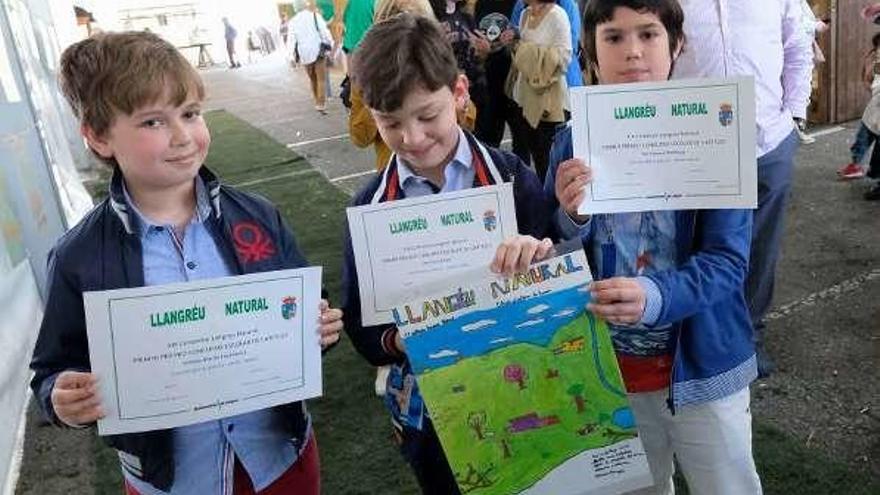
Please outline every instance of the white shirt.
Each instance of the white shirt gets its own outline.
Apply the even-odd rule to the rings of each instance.
[[[289,46],[292,53],[295,49],[299,54],[301,64],[310,64],[315,62],[318,56],[321,42],[332,44],[332,38],[323,17],[318,13],[304,8],[294,16],[288,23]]]
[[[756,88],[757,156],[761,156],[775,149],[793,130],[792,117],[805,118],[810,96],[813,62],[812,41],[803,28],[800,0],[679,0],[684,12],[685,49],[675,63],[673,78],[724,77],[738,75],[754,76]]]
[[[527,21],[530,16],[531,7],[527,7],[523,13],[520,22],[521,40],[547,46],[555,46],[560,48],[562,73],[561,82],[563,92],[566,96],[563,102],[563,108],[569,111],[568,88],[565,73],[570,61],[572,53],[572,44],[570,34],[570,25],[566,11],[554,3],[549,9],[536,27],[529,27]],[[518,72],[516,83],[513,88],[513,101],[520,102],[520,81],[523,76]]]

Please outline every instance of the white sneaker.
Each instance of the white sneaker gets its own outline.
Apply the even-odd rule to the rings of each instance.
[[[803,144],[812,144],[816,142],[815,138],[804,132],[799,129],[796,128],[800,141]]]

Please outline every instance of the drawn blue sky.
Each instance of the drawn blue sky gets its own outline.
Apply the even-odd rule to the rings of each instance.
[[[420,372],[427,368],[436,369],[450,365],[463,358],[481,355],[507,346],[525,342],[546,346],[557,330],[581,314],[589,298],[589,293],[579,286],[554,294],[549,294],[482,311],[477,311],[411,336],[406,341],[407,352],[414,370]]]

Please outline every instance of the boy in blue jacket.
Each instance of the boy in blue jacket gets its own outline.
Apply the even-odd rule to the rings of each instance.
[[[211,140],[200,109],[206,91],[198,74],[173,46],[150,32],[101,33],[68,47],[61,59],[61,86],[81,125],[81,131],[92,151],[114,170],[108,197],[59,240],[49,258],[49,289],[43,321],[31,364],[35,374],[31,386],[46,417],[57,426],[86,427],[103,416],[95,375],[91,373],[83,301],[83,292],[155,285],[306,266],[306,262],[277,209],[262,198],[224,186],[203,164]],[[171,429],[103,437],[118,452],[127,494],[242,494],[320,493],[318,450],[305,404],[297,402],[218,420]],[[322,300],[316,329],[323,349],[339,340],[342,314]]]
[[[361,43],[352,62],[351,76],[362,90],[364,101],[374,117],[381,136],[394,153],[386,169],[369,183],[353,199],[352,205],[364,205],[513,181],[514,199],[520,235],[506,240],[499,246],[491,266],[494,271],[508,273],[526,270],[531,261],[546,256],[551,248],[550,231],[552,210],[544,197],[538,177],[514,155],[484,146],[457,125],[455,109],[464,107],[468,99],[468,80],[459,74],[452,48],[438,24],[432,20],[403,14],[373,26]],[[361,305],[350,233],[346,231],[344,278],[344,303],[346,331],[355,347],[374,366],[390,365],[386,398],[402,454],[413,470],[423,493],[449,495],[460,493],[415,382],[398,330],[394,325],[364,326],[361,317]]]
[[[752,456],[749,385],[758,375],[751,326],[743,288],[748,265],[752,213],[744,210],[657,211],[579,216],[576,212],[594,172],[582,159],[572,157],[571,127],[557,134],[544,191],[559,202],[558,226],[572,236],[580,235],[594,272],[589,309],[609,323],[612,340],[656,485],[645,493],[672,493],[673,456],[678,463],[693,493],[756,494],[762,491]],[[683,14],[677,0],[591,0],[584,15],[586,49],[602,84],[666,80],[683,43]]]

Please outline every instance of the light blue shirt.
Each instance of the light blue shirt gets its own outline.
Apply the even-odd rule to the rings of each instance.
[[[475,175],[472,150],[463,131],[459,128],[459,137],[456,152],[444,170],[444,177],[445,181],[443,187],[439,190],[425,178],[416,174],[405,161],[400,160],[398,171],[400,186],[406,197],[415,197],[428,195],[437,192],[452,192],[472,188]]]
[[[300,446],[293,443],[290,438],[277,428],[276,417],[267,409],[218,420],[173,429],[174,469],[174,483],[170,492],[163,492],[135,477],[129,470],[139,470],[138,461],[125,454],[119,454],[123,473],[127,482],[143,495],[186,494],[224,495],[232,491],[233,464],[236,455],[249,475],[256,490],[262,490],[283,474],[297,459]],[[131,209],[134,229],[142,243],[144,282],[148,286],[220,277],[232,275],[204,222],[212,212],[207,192],[201,179],[196,178],[197,205],[195,214],[185,229],[182,239],[176,236],[171,225],[157,224],[142,214],[136,207],[125,189],[125,197]]]

